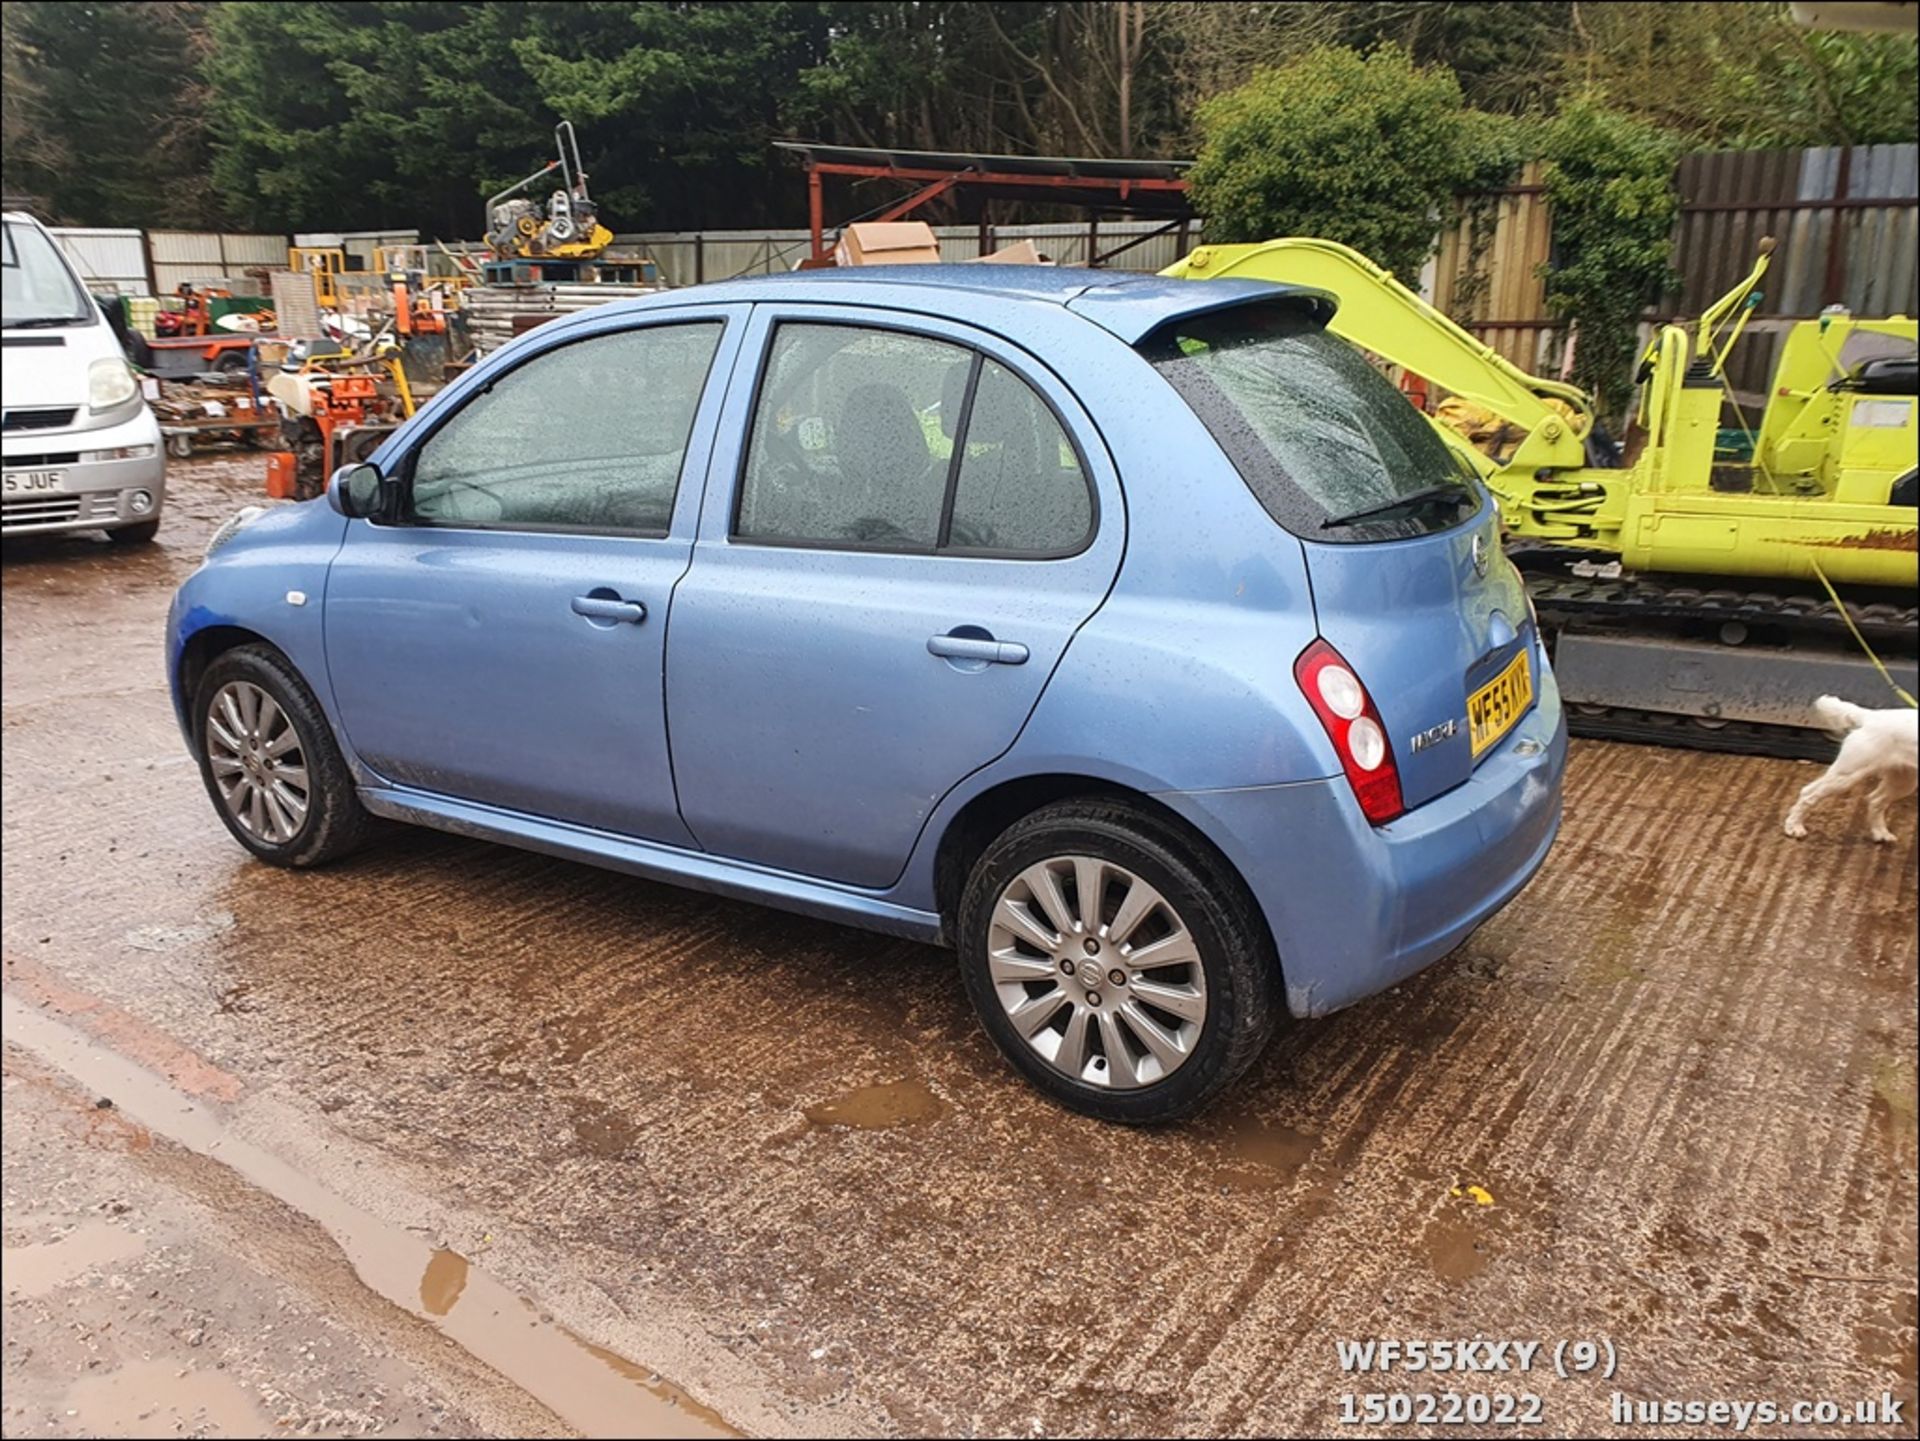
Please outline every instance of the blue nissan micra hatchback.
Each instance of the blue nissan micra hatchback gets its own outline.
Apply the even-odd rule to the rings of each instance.
[[[1561,706],[1520,577],[1501,553],[1496,512],[1464,463],[1359,352],[1325,330],[1327,296],[1248,282],[1190,283],[1091,271],[974,266],[827,272],[690,288],[583,312],[520,337],[445,391],[316,501],[230,520],[173,601],[167,660],[178,717],[218,814],[243,847],[278,866],[318,866],[355,848],[378,816],[456,831],[957,948],[965,987],[995,1043],[1033,1083],[1070,1106],[1117,1121],[1154,1121],[1189,1113],[1253,1062],[1282,1012],[1319,1017],[1377,992],[1449,951],[1524,886],[1556,835],[1566,743]]]

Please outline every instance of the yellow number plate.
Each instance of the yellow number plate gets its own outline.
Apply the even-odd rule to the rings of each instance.
[[[1533,689],[1527,652],[1523,649],[1499,676],[1472,694],[1467,701],[1472,756],[1476,759],[1485,750],[1499,741],[1526,711],[1533,701]]]

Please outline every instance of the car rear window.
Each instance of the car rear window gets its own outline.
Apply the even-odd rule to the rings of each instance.
[[[1250,305],[1183,318],[1155,331],[1141,343],[1140,350],[1194,410],[1274,520],[1305,539],[1344,542],[1402,538],[1452,528],[1477,511],[1480,496],[1467,468],[1408,400],[1352,345],[1289,305]]]

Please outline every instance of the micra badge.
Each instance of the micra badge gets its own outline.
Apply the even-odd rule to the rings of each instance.
[[[1414,735],[1411,740],[1411,751],[1417,753],[1437,745],[1453,737],[1458,732],[1458,720],[1450,719],[1445,722]]]

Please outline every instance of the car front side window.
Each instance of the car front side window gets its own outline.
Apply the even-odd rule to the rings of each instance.
[[[664,535],[668,528],[689,437],[722,328],[720,321],[698,321],[597,335],[539,354],[494,381],[430,436],[417,451],[411,477],[410,519],[420,524],[460,527]]]

